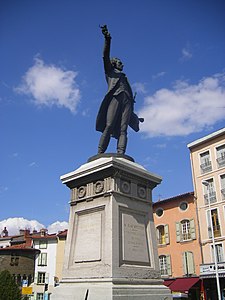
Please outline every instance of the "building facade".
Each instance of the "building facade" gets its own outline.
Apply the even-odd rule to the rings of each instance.
[[[33,288],[33,295],[35,300],[45,300],[50,299],[50,295],[55,285],[56,260],[57,246],[57,234],[48,234],[46,229],[42,229],[39,234],[33,238],[33,247],[39,250],[40,252],[35,262],[35,274]]]
[[[158,244],[159,264],[162,278],[165,279],[165,284],[169,286],[174,293],[179,294],[181,298],[199,299],[201,291],[201,283],[199,279],[200,267],[202,260],[201,250],[199,240],[199,234],[198,221],[196,211],[196,205],[193,191],[191,192],[167,199],[159,201],[153,204],[154,220]]]
[[[203,258],[203,262],[200,268],[200,275],[204,280],[204,284],[206,291],[206,299],[217,299],[216,288],[213,240],[214,237],[220,283],[221,293],[224,293],[225,284],[224,280],[225,272],[225,257],[224,253],[225,247],[225,128],[224,128],[209,135],[188,144],[192,168],[192,174],[195,193],[197,201],[197,210],[199,218],[200,236]]]

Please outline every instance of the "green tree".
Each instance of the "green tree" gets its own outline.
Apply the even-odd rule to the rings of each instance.
[[[5,270],[0,273],[0,300],[21,300],[22,297],[21,294],[19,287],[16,283],[13,277],[8,270]]]

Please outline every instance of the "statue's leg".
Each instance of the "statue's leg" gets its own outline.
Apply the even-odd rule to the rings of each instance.
[[[119,109],[119,103],[117,99],[113,97],[109,105],[107,113],[106,122],[106,126],[101,136],[99,143],[98,149],[98,153],[104,153],[106,150],[108,146],[110,140],[110,136],[113,131],[118,115]]]
[[[124,106],[121,119],[120,133],[117,144],[117,153],[124,154],[126,150],[127,142],[127,130],[130,119],[130,118],[132,111],[132,103],[129,101],[125,101],[127,102]]]

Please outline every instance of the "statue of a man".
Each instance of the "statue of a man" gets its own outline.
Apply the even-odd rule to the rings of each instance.
[[[139,122],[143,122],[144,118],[138,118],[136,114],[133,113],[134,105],[134,96],[130,85],[126,76],[122,71],[123,69],[123,65],[120,59],[116,58],[110,59],[110,53],[111,37],[106,25],[101,27],[105,40],[103,55],[104,68],[106,79],[108,86],[108,90],[102,102],[97,116],[96,125],[96,130],[102,132],[98,148],[98,153],[104,153],[108,146],[111,135],[117,139],[117,153],[121,154],[125,154],[127,143],[127,132],[128,124],[135,132],[139,131]]]

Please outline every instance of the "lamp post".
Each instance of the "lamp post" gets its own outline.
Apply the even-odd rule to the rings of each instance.
[[[215,245],[215,240],[213,226],[211,212],[211,207],[210,198],[209,187],[210,183],[207,181],[202,181],[202,184],[206,186],[207,187],[208,205],[210,213],[210,225],[212,236],[213,251],[214,255],[215,271],[216,275],[217,291],[218,296],[218,300],[221,300],[221,295],[220,286],[218,270],[217,257],[217,255]]]

